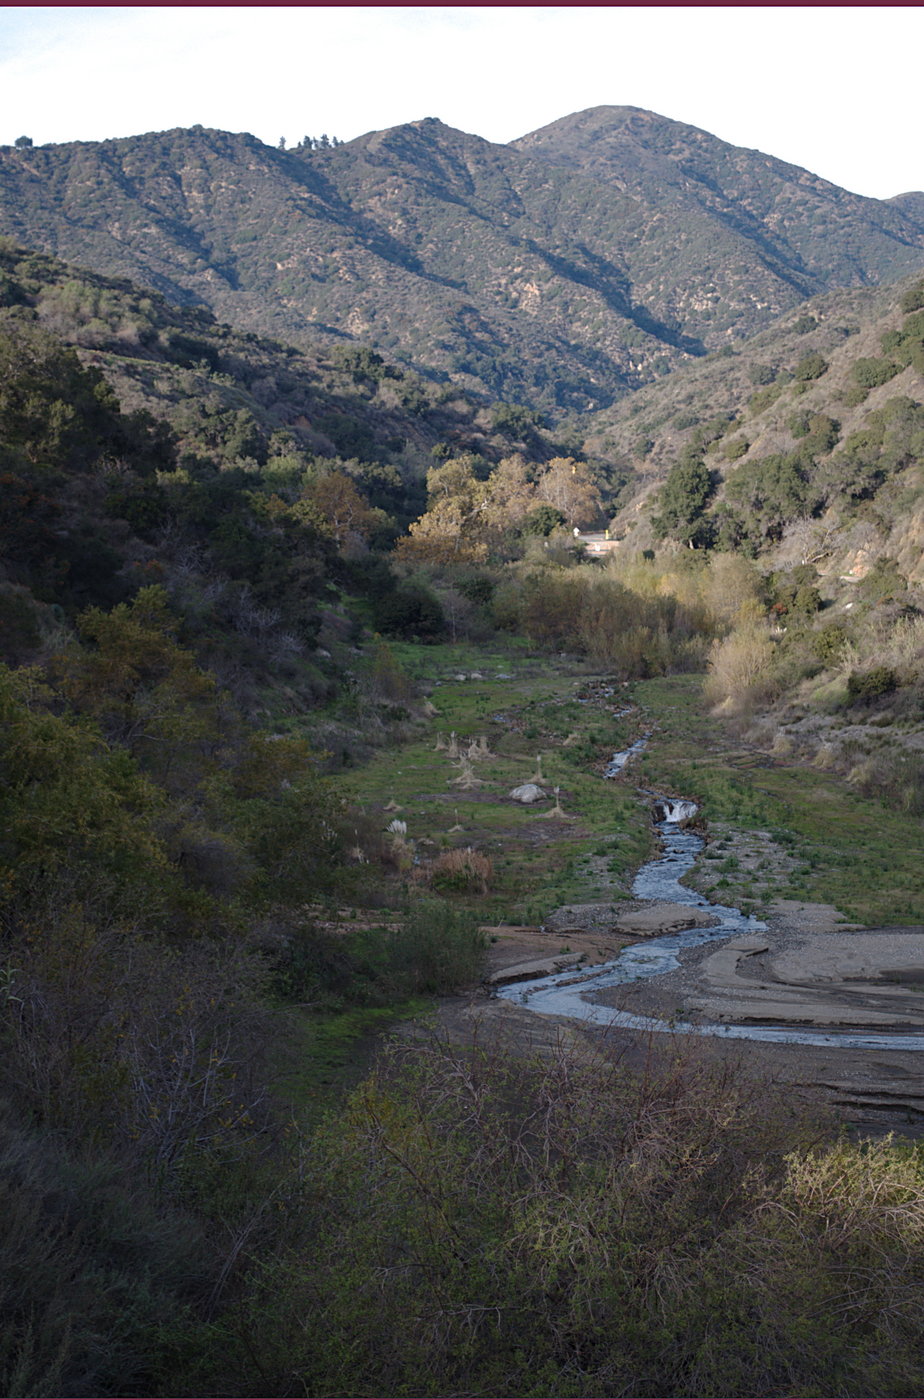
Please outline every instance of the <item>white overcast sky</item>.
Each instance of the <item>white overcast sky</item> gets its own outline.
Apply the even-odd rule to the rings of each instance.
[[[274,145],[324,133],[343,139],[429,116],[490,140],[503,143],[580,109],[605,104],[639,106],[702,128],[727,141],[778,156],[858,193],[881,197],[924,188],[921,73],[924,68],[924,9],[918,6],[852,7],[494,7],[14,7],[0,7],[0,145],[27,134],[37,144],[109,138],[196,124],[252,134]]]

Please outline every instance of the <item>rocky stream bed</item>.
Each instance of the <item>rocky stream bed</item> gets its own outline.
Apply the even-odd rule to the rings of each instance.
[[[454,1013],[459,1026],[477,1021],[480,1032],[511,1038],[522,1048],[559,1047],[563,1038],[588,1050],[604,1042],[611,1052],[637,1059],[667,1037],[682,1038],[700,1054],[735,1056],[744,1070],[787,1084],[796,1097],[826,1102],[860,1131],[924,1133],[924,927],[863,928],[847,923],[833,906],[776,900],[761,921],[730,905],[716,904],[683,882],[702,853],[703,838],[687,825],[697,810],[692,803],[647,793],[662,846],[661,854],[638,871],[630,900],[563,906],[539,928],[500,926],[494,930],[485,993]],[[616,776],[643,746],[644,740],[613,759],[606,776]]]

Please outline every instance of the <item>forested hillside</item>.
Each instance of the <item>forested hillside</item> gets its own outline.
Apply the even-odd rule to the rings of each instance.
[[[428,119],[323,148],[311,140],[289,150],[268,148],[251,137],[195,128],[102,142],[0,150],[0,231],[102,273],[125,275],[182,303],[207,306],[230,323],[306,347],[322,337],[368,344],[404,364],[495,398],[567,413],[601,407],[692,357],[754,332],[808,296],[839,285],[864,285],[901,276],[924,263],[924,228],[915,202],[865,200],[760,153],[735,148],[691,127],[630,108],[598,108],[566,118],[509,146],[495,145]]]
[[[365,620],[382,622],[390,604],[426,631],[425,612],[441,616],[437,601],[400,586],[382,555],[424,507],[424,474],[433,463],[464,450],[485,474],[498,459],[524,443],[541,462],[563,451],[538,425],[538,416],[497,403],[489,410],[388,364],[368,347],[301,352],[229,330],[203,309],[180,310],[128,284],[81,272],[7,242],[0,252],[4,378],[4,533],[7,573],[5,644],[8,657],[29,657],[51,608],[71,619],[83,605],[109,606],[129,599],[142,584],[162,585],[184,614],[210,664],[235,675],[242,698],[256,676],[276,690],[284,680],[309,705],[337,688],[344,666],[344,643]],[[360,599],[351,613],[342,600],[346,589]]]
[[[921,578],[921,540],[917,522],[922,402],[924,398],[924,326],[920,278],[887,288],[816,298],[728,355],[715,356],[633,396],[631,402],[594,418],[587,447],[632,461],[637,475],[613,528],[638,548],[666,540],[733,551],[776,564],[806,563],[805,554],[827,574],[846,574],[885,553],[912,579]]]

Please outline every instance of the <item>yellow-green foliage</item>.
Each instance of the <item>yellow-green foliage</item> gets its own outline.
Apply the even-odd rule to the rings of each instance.
[[[698,644],[709,623],[703,608],[695,603],[689,607],[660,587],[644,595],[627,587],[611,573],[586,566],[569,570],[526,571],[518,581],[504,589],[503,603],[523,630],[538,644],[584,653],[597,662],[629,677],[680,669],[695,669]]]
[[[154,819],[164,808],[163,794],[140,774],[128,754],[109,749],[97,728],[73,716],[53,713],[54,694],[37,669],[14,671],[0,665],[0,756],[4,777],[0,790],[0,878],[10,914],[27,895],[46,889],[60,877],[74,890],[84,887],[108,888],[109,898],[125,909],[140,898],[140,887],[155,888],[166,861],[163,844],[156,832]]]
[[[774,650],[772,641],[765,627],[750,625],[735,631],[726,638],[714,642],[710,651],[706,687],[707,697],[714,703],[732,710],[741,710],[756,702],[768,698],[772,685],[771,673]]]
[[[250,1355],[273,1393],[446,1394],[450,1393],[674,1395],[915,1394],[924,1378],[920,1354],[924,1273],[924,1183],[919,1155],[892,1144],[823,1146],[764,1089],[754,1094],[734,1072],[709,1068],[681,1041],[651,1056],[642,1078],[603,1060],[578,1064],[565,1049],[536,1063],[509,1062],[499,1045],[461,1051],[426,1043],[361,1086],[345,1112],[307,1145],[284,1201],[285,1226],[275,1257],[254,1274],[244,1327]]]

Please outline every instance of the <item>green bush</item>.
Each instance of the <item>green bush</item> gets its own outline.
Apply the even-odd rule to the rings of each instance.
[[[442,902],[428,901],[414,907],[398,928],[389,934],[388,945],[389,959],[402,988],[410,995],[435,995],[448,994],[477,981],[481,974],[486,938],[479,928],[477,918],[465,910],[452,909]]]
[[[869,395],[870,390],[857,384],[851,384],[843,392],[841,396],[841,400],[848,408],[857,407],[866,401]]]
[[[813,352],[803,357],[794,368],[793,373],[795,380],[804,383],[818,379],[828,370],[829,364],[819,352]]]
[[[493,405],[491,411],[491,425],[494,430],[514,440],[531,439],[542,420],[541,414],[520,404],[498,402]]]
[[[912,364],[920,374],[924,374],[924,308],[906,316],[901,330],[888,332],[881,339],[881,345],[885,354],[893,355],[901,368]]]
[[[447,994],[478,980],[486,941],[473,915],[433,899],[419,903],[393,923],[376,928],[342,930],[306,921],[289,930],[284,950],[276,960],[273,984],[276,994],[284,999],[313,1003],[318,1006],[381,1006],[409,996]]]
[[[776,377],[776,371],[772,366],[756,363],[749,368],[748,376],[751,382],[757,386],[767,386],[773,383]]]
[[[679,461],[671,469],[658,497],[658,514],[652,517],[652,526],[657,536],[689,539],[696,535],[706,504],[714,493],[716,484],[712,473],[695,451],[688,448]]]
[[[424,585],[409,581],[399,585],[392,591],[379,595],[373,599],[373,623],[377,630],[389,635],[426,640],[436,640],[445,630],[445,618],[440,602]]]
[[[727,460],[732,461],[738,460],[746,454],[750,445],[747,439],[739,437],[726,442],[723,448],[723,455]]]
[[[840,423],[824,414],[803,412],[791,416],[788,425],[795,439],[802,441],[802,450],[810,455],[822,454],[831,450],[837,443],[840,431]]]
[[[556,529],[565,523],[565,519],[562,513],[552,505],[542,504],[530,511],[523,524],[523,533],[534,536],[547,537]]]
[[[847,688],[850,699],[855,703],[870,702],[884,695],[892,693],[898,687],[898,677],[891,667],[881,665],[864,672],[854,672],[848,677]]]
[[[853,363],[851,370],[854,379],[859,386],[868,389],[877,387],[887,382],[898,373],[899,366],[890,360],[871,358],[860,358]]]
[[[805,617],[818,613],[822,605],[817,585],[818,575],[813,565],[799,565],[789,570],[775,571],[768,576],[766,583],[768,603],[772,612],[792,618]]]
[[[900,301],[900,310],[905,313],[910,313],[924,308],[924,279],[921,279],[905,292]]]
[[[878,558],[874,566],[862,580],[859,586],[859,595],[865,602],[878,603],[888,600],[904,593],[907,588],[907,580],[898,568],[896,560],[884,555]]]
[[[846,629],[840,624],[830,623],[820,629],[813,637],[813,648],[817,657],[827,665],[834,665],[838,663],[844,652],[849,639]]]
[[[786,386],[778,380],[753,393],[748,402],[748,411],[753,416],[758,416],[767,410],[781,396]]]

